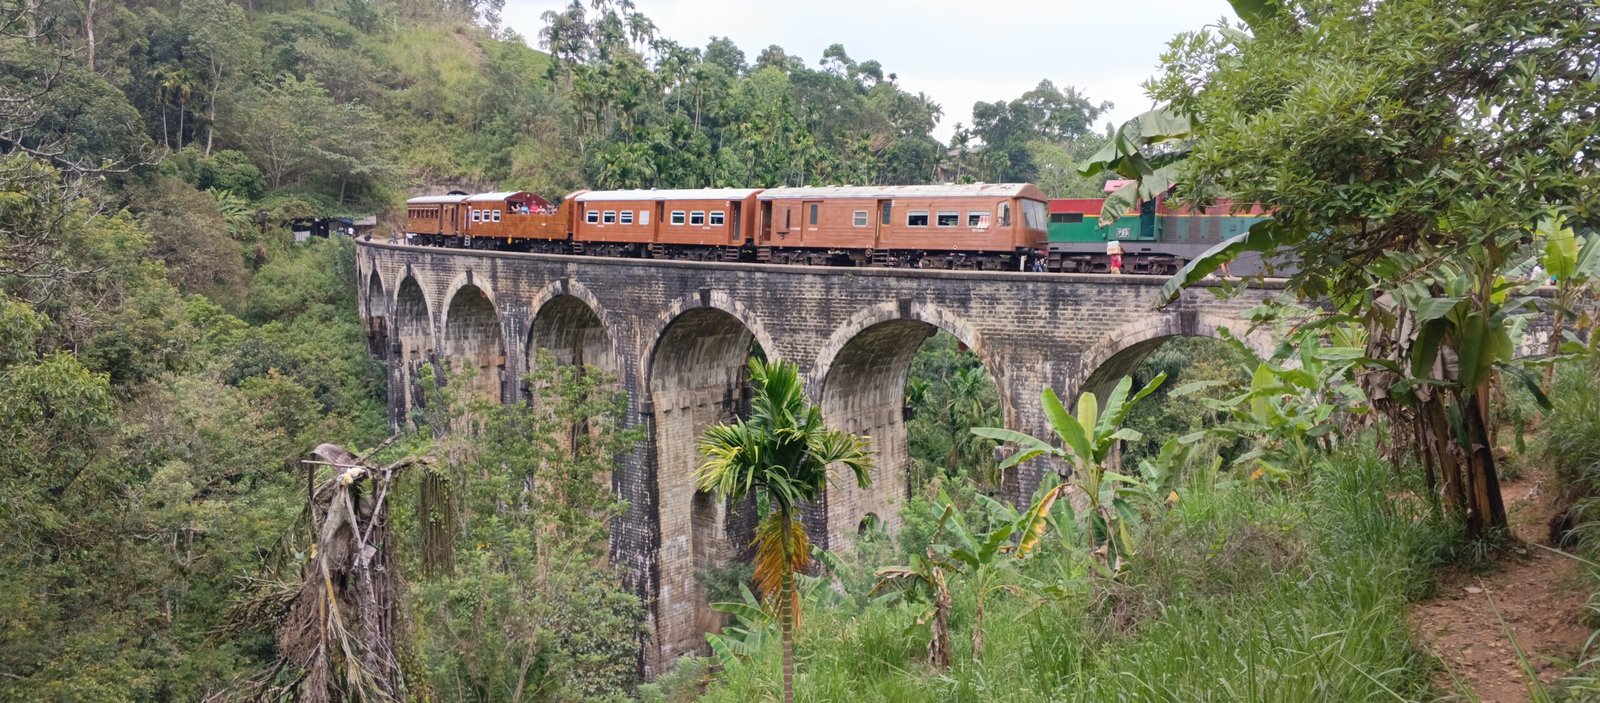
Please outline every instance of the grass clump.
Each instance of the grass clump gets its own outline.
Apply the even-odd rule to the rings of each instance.
[[[1426,587],[1426,574],[1446,553],[1452,532],[1428,516],[1420,501],[1392,501],[1392,495],[1415,490],[1365,446],[1330,457],[1306,486],[1290,490],[1248,481],[1196,481],[1179,502],[1149,526],[1123,580],[1087,579],[1089,555],[1050,536],[1043,552],[1007,577],[1025,594],[993,598],[985,622],[987,644],[982,661],[973,661],[970,643],[975,600],[970,583],[952,581],[954,662],[949,670],[937,672],[927,664],[927,632],[912,621],[921,608],[853,598],[810,609],[797,641],[797,699],[816,701],[1288,701],[1411,700],[1426,697],[1429,659],[1409,642],[1404,607]],[[701,700],[737,702],[767,698],[778,688],[775,645],[733,664],[719,675]]]

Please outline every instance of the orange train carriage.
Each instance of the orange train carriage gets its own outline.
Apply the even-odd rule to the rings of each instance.
[[[1032,268],[1044,250],[1048,236],[1046,198],[1031,184],[977,184],[973,185],[582,191],[569,194],[557,208],[526,192],[419,197],[408,201],[407,236],[416,244],[610,256],[729,261],[1013,270]]]

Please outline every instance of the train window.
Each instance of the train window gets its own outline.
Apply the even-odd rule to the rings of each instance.
[[[997,209],[997,220],[1002,227],[1009,227],[1011,224],[1011,208],[1009,202],[1001,202]]]
[[[880,204],[880,220],[881,224],[886,226],[891,224],[891,202],[885,201]]]
[[[1050,216],[1050,223],[1055,224],[1070,224],[1081,223],[1084,217],[1083,213],[1052,213]]]
[[[960,213],[952,211],[940,211],[937,215],[936,224],[940,227],[956,227],[959,221]]]
[[[968,226],[972,228],[976,228],[980,229],[989,227],[989,213],[982,211],[968,211]]]
[[[477,222],[481,221],[480,217],[481,211],[477,210],[469,210],[470,216],[470,220],[473,222]]]
[[[709,224],[713,226],[722,226],[725,222],[725,213],[722,211],[712,211],[708,213],[709,220]]]
[[[868,223],[868,211],[864,210],[858,210],[853,212],[853,219],[852,223],[854,227],[866,227]]]
[[[501,210],[496,209],[491,211],[492,221],[497,222],[501,221]]]
[[[650,210],[639,210],[639,223],[642,225],[650,225]]]
[[[615,224],[617,220],[616,215],[616,211],[604,211],[602,220],[603,224]]]
[[[634,211],[628,210],[624,210],[619,213],[619,224],[630,225],[634,223]]]
[[[589,224],[595,224],[599,223],[600,213],[599,211],[587,211],[585,215],[585,221]]]
[[[813,203],[809,205],[809,210],[808,221],[810,225],[818,225],[819,204]]]
[[[1040,201],[1023,199],[1021,202],[1026,228],[1036,230],[1047,230],[1048,212],[1046,203]]]
[[[703,211],[691,211],[689,218],[689,224],[697,226],[704,225],[705,223],[705,215]]]
[[[670,221],[672,225],[683,225],[685,222],[685,211],[672,211]]]
[[[907,226],[918,227],[924,227],[928,226],[929,218],[929,213],[926,211],[909,211],[907,218]]]

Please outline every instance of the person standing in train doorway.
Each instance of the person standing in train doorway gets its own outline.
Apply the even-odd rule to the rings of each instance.
[[[1110,272],[1114,274],[1121,274],[1123,266],[1123,252],[1122,247],[1119,241],[1114,240],[1107,242],[1107,252],[1110,263]]]

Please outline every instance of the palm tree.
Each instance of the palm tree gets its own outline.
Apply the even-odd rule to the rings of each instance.
[[[852,472],[860,488],[867,488],[872,460],[864,438],[825,427],[820,409],[805,399],[796,364],[774,359],[767,361],[752,359],[748,365],[753,394],[749,419],[709,427],[698,443],[705,460],[698,472],[698,487],[735,503],[754,493],[764,496],[768,511],[757,527],[754,578],[757,588],[777,613],[781,631],[784,702],[793,703],[793,632],[801,620],[796,575],[810,567],[811,547],[798,513],[801,505],[819,499],[826,486],[828,468],[835,463]]]
[[[986,370],[979,365],[957,370],[949,379],[949,397],[945,409],[951,435],[951,447],[948,468],[953,476],[965,470],[979,477],[982,481],[992,483],[993,443],[970,433],[970,428],[1000,424],[992,383]]]

